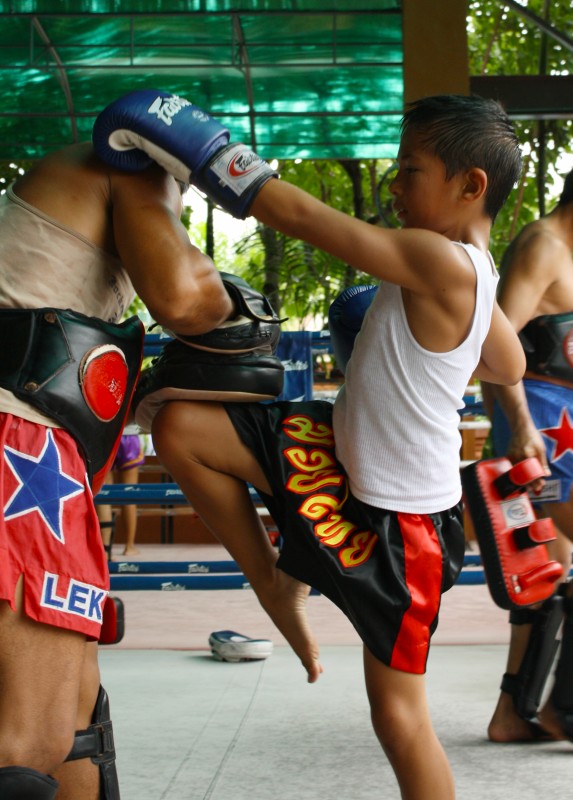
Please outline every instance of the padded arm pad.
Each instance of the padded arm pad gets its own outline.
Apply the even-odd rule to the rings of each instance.
[[[207,351],[231,355],[252,352],[272,354],[276,351],[280,336],[280,326],[287,318],[279,318],[265,295],[252,288],[244,279],[226,272],[221,272],[222,281],[235,307],[236,315],[212,331],[199,335],[183,335],[167,330],[169,334],[190,346]]]
[[[224,402],[252,402],[275,399],[283,390],[284,378],[284,367],[280,359],[274,355],[255,352],[237,355],[208,352],[184,344],[177,339],[166,345],[152,366],[142,372],[135,394],[133,404],[136,422],[144,432],[150,432],[153,418],[162,405],[172,400],[206,400]]]
[[[5,800],[18,800],[22,798],[30,798],[30,800],[55,800],[59,786],[58,782],[48,775],[27,767],[13,766],[0,767],[0,796]]]
[[[479,460],[461,470],[465,503],[473,523],[482,558],[486,580],[494,602],[503,609],[519,609],[542,601],[554,594],[556,582],[562,577],[563,569],[559,563],[549,558],[545,543],[556,538],[552,521],[548,518],[537,520],[526,490],[528,483],[543,475],[543,471],[537,459],[527,459],[513,466],[507,458]]]

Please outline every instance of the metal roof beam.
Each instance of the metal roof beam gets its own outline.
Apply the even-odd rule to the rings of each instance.
[[[256,153],[257,149],[254,96],[247,43],[245,39],[239,15],[235,14],[232,15],[233,33],[233,38],[236,39],[239,56],[240,69],[244,76],[246,89],[250,131],[252,148]]]
[[[472,92],[481,96],[495,99],[501,102],[512,119],[573,119],[573,76],[525,75],[527,76],[470,76],[470,87]]]
[[[522,16],[533,22],[539,29],[567,49],[573,52],[573,40],[568,36],[540,17],[530,10],[514,0],[501,0],[500,5],[506,5]]]
[[[33,27],[46,46],[48,53],[57,65],[58,76],[65,98],[70,121],[72,135],[72,139],[75,143],[79,140],[74,110],[74,103],[65,67],[59,56],[56,48],[49,38],[39,20],[35,15],[31,21]]]

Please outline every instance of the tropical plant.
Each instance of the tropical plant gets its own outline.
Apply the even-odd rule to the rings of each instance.
[[[571,38],[573,34],[573,19],[570,0],[527,0],[521,12],[516,1],[509,5],[497,0],[476,0],[468,4],[468,32],[469,70],[471,75],[570,75],[573,69],[573,52],[544,31],[553,29]],[[502,211],[493,230],[491,248],[497,264],[509,242],[522,226],[551,209],[561,189],[564,174],[573,167],[573,122],[569,119],[515,120],[516,129],[523,147],[525,162],[524,172],[520,183]],[[539,25],[535,20],[540,20],[547,25]]]
[[[478,0],[468,3],[468,35],[469,71],[471,75],[551,75],[570,74],[573,66],[573,53],[540,29],[531,14],[567,35],[572,33],[573,23],[570,0],[529,0],[521,14],[515,2],[510,5],[494,0]],[[275,305],[302,327],[324,323],[331,298],[350,283],[369,283],[373,279],[355,271],[328,255],[300,242],[295,242],[259,224],[253,233],[239,241],[237,248],[239,253],[248,255],[246,271],[250,279],[271,296]],[[548,210],[557,198],[565,172],[573,167],[572,148],[573,122],[569,119],[517,120],[515,126],[524,151],[524,169],[522,179],[498,217],[492,232],[491,251],[497,264],[508,244],[522,226]],[[279,168],[283,177],[339,209],[377,225],[392,225],[387,192],[379,190],[391,166],[389,161],[345,161],[281,162]]]

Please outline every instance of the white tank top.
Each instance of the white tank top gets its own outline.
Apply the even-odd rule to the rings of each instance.
[[[482,344],[489,330],[498,277],[490,255],[486,256],[472,245],[457,243],[466,250],[475,268],[477,277],[476,304],[471,328],[465,340],[451,352],[439,353],[426,350],[414,338],[409,328],[403,304],[401,286],[384,283],[376,293],[356,340],[351,358],[347,366],[345,383],[335,401],[333,420],[337,455],[348,473],[351,490],[357,498],[377,507],[411,513],[433,513],[443,511],[455,505],[461,499],[459,411],[464,407],[463,395],[480,358]]]
[[[119,322],[135,296],[131,280],[119,260],[97,247],[86,238],[46,215],[17,196],[10,187],[0,200],[0,308],[39,308],[48,306],[66,308],[111,322]],[[0,389],[0,411],[11,413],[32,421],[54,426],[54,422],[4,389]]]

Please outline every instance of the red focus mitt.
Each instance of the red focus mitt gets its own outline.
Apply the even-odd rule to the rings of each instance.
[[[545,600],[555,592],[555,582],[562,578],[563,570],[559,563],[549,558],[546,543],[557,538],[550,518],[537,519],[527,493],[527,485],[544,475],[540,462],[535,458],[528,458],[514,465],[505,457],[477,461],[461,470],[464,500],[472,521],[480,549],[486,581],[494,602],[503,609],[519,609]]]

